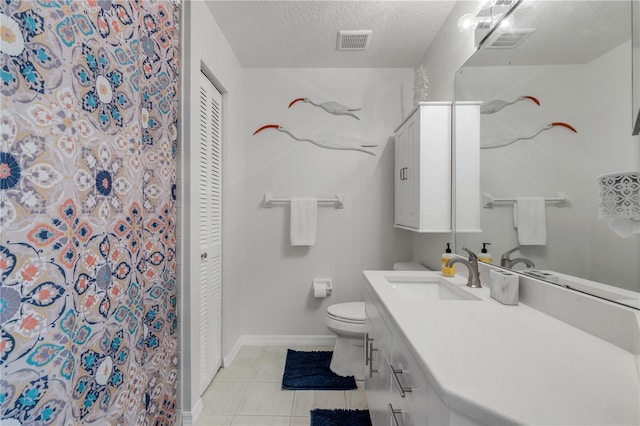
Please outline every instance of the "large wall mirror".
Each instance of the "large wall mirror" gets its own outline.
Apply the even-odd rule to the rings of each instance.
[[[528,0],[519,2],[504,25],[490,35],[456,75],[456,101],[482,101],[480,155],[481,233],[456,233],[456,249],[462,255],[461,247],[467,247],[479,254],[485,241],[495,264],[640,309],[640,209],[638,198],[640,190],[640,136],[631,135],[635,123],[632,88],[632,0],[608,1],[543,1]],[[620,206],[624,209],[611,216],[606,208]],[[607,180],[602,175],[617,174]]]

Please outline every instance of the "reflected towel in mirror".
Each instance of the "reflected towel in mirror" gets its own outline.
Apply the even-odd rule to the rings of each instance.
[[[545,199],[542,197],[519,197],[514,204],[514,225],[517,229],[518,239],[519,245],[547,245],[546,219],[546,210]]]

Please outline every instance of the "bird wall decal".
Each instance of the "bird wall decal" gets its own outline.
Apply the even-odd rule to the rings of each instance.
[[[354,143],[348,138],[336,136],[315,136],[312,138],[301,138],[296,136],[286,129],[277,124],[267,124],[256,130],[253,134],[254,135],[266,129],[274,129],[279,131],[285,133],[295,140],[309,142],[321,148],[336,150],[348,150],[361,152],[375,156],[375,153],[369,150],[362,148],[365,147],[374,147],[378,145],[364,145],[354,146],[344,145],[344,143]]]
[[[334,115],[345,115],[350,116],[358,120],[360,119],[354,113],[354,111],[358,111],[362,108],[354,108],[348,107],[336,102],[331,101],[322,103],[316,103],[308,98],[301,98],[303,97],[292,100],[287,108],[290,108],[296,103],[301,101],[321,108],[327,112]]]
[[[480,106],[480,114],[491,114],[495,113],[499,111],[505,107],[513,104],[520,101],[526,100],[530,100],[539,106],[540,106],[540,102],[536,97],[524,95],[510,102],[502,100],[492,100]]]
[[[505,143],[498,144],[492,145],[481,146],[480,149],[492,149],[505,147],[510,145],[518,141],[523,140],[529,140],[534,138],[542,132],[558,126],[567,128],[577,134],[577,130],[574,127],[567,123],[561,122],[552,122],[542,128],[532,135],[530,136],[517,138]]]

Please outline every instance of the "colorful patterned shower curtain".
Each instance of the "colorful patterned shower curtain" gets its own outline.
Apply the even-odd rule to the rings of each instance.
[[[1,321],[0,362],[0,423],[4,426],[23,424],[170,425],[176,422],[177,341],[175,224],[176,220],[176,155],[178,111],[179,5],[176,1],[116,0],[0,0],[0,81],[2,110],[0,118],[0,317]]]

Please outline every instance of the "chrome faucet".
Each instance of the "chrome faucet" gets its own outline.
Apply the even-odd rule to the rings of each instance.
[[[513,268],[516,264],[521,263],[526,264],[524,265],[528,268],[535,268],[535,266],[534,262],[527,258],[518,258],[511,260],[509,260],[505,267],[509,268]]]
[[[461,248],[466,251],[469,255],[468,260],[460,258],[455,258],[451,259],[446,263],[445,267],[450,267],[457,263],[461,263],[465,265],[468,269],[468,280],[466,286],[473,288],[481,288],[482,286],[480,281],[478,265],[478,258],[476,254],[470,250],[465,247]]]
[[[510,256],[515,251],[519,250],[519,246],[514,248],[502,254],[500,264],[501,267],[508,267],[509,262],[511,261]]]

